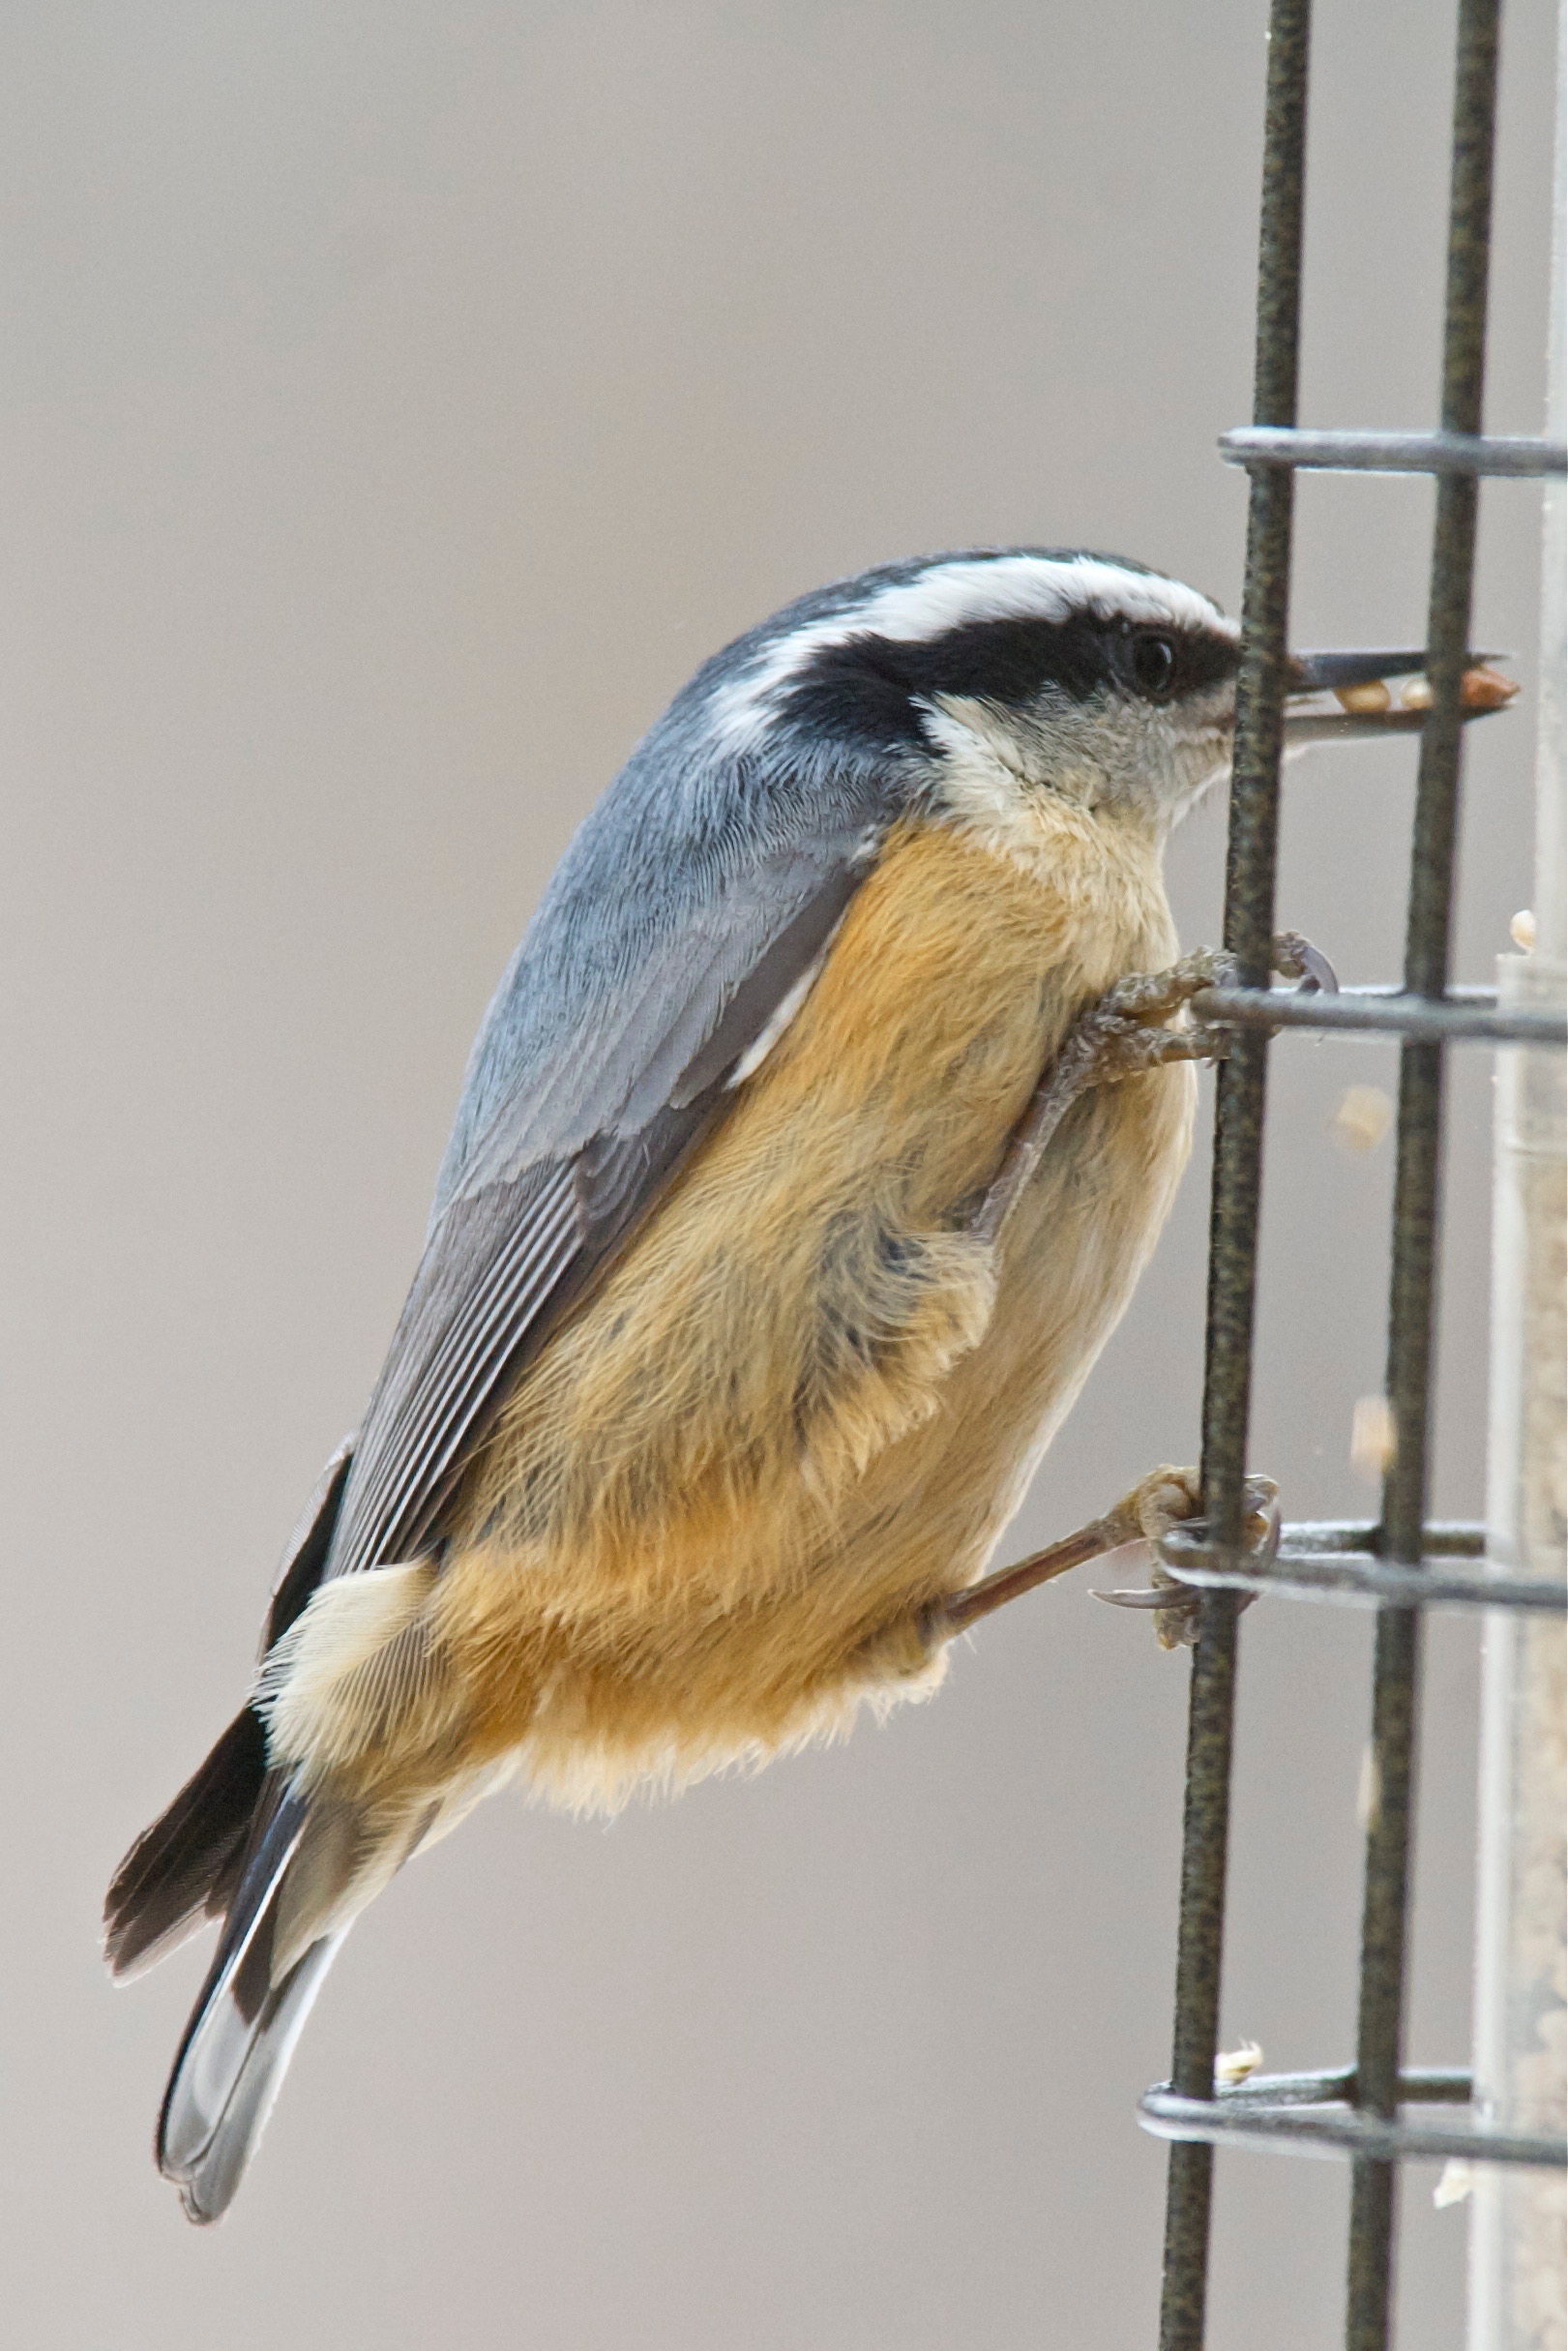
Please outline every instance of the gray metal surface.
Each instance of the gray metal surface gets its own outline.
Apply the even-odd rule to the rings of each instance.
[[[1206,989],[1194,998],[1195,1017],[1206,1023],[1266,1028],[1298,1027],[1321,1032],[1345,1031],[1401,1035],[1425,1041],[1514,1041],[1561,1046],[1568,1043],[1568,1021],[1553,1013],[1497,1009],[1464,997],[1481,993],[1448,991],[1439,998],[1404,991],[1345,990],[1334,996],[1307,996],[1290,989]]]
[[[1285,1526],[1275,1554],[1265,1568],[1211,1549],[1200,1527],[1192,1523],[1173,1529],[1159,1546],[1163,1562],[1176,1579],[1198,1589],[1222,1589],[1362,1605],[1493,1608],[1562,1614],[1568,1602],[1561,1581],[1545,1577],[1508,1577],[1491,1572],[1454,1574],[1448,1561],[1484,1558],[1485,1531],[1480,1527],[1425,1526],[1423,1559],[1413,1563],[1388,1561],[1377,1550],[1380,1529],[1338,1522]]]
[[[1339,471],[1410,472],[1536,478],[1568,471],[1568,449],[1560,443],[1524,436],[1491,436],[1455,432],[1418,432],[1291,430],[1273,428],[1238,428],[1221,436],[1219,447],[1227,461],[1248,465],[1263,464]]]

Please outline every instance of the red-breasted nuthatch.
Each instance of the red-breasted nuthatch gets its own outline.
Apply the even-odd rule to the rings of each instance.
[[[361,1430],[333,1460],[286,1558],[251,1699],[201,1769],[122,1863],[107,1903],[109,1959],[125,1972],[216,1915],[223,1928],[163,2102],[157,2153],[197,2220],[227,2207],[326,1967],[355,1916],[405,1861],[514,1772],[563,1803],[591,1808],[785,1748],[936,1685],[953,1631],[1062,1562],[1063,1550],[976,1589],[994,1543],[1127,1300],[1168,1210],[1189,1146],[1200,1031],[1167,1024],[1216,966],[1176,954],[1160,864],[1169,828],[1229,764],[1238,632],[1203,595],[1136,565],[1085,553],[1010,549],[896,563],[804,598],[705,664],[643,741],[573,842],[488,1011],[469,1066],[423,1260]],[[1316,731],[1362,729],[1355,692],[1422,656],[1307,656],[1294,685],[1348,689]],[[1087,1535],[1101,1549],[1193,1504],[1164,1473]]]

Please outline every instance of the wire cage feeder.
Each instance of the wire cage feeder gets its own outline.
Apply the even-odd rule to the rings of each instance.
[[[1218,1072],[1202,1421],[1204,1516],[1161,1546],[1169,1572],[1204,1592],[1191,1683],[1171,2075],[1140,2101],[1143,2126],[1170,2141],[1160,2337],[1162,2351],[1201,2351],[1215,2145],[1346,2155],[1352,2163],[1345,2340],[1351,2351],[1383,2351],[1391,2338],[1395,2184],[1402,2159],[1434,2156],[1491,2165],[1556,2167],[1568,2161],[1560,2136],[1504,2128],[1474,2102],[1468,2069],[1406,2069],[1403,2044],[1414,1767],[1423,1612],[1433,1605],[1517,1612],[1520,1620],[1560,1625],[1566,1592],[1559,1575],[1508,1572],[1489,1558],[1486,1528],[1427,1523],[1445,1057],[1456,1042],[1529,1045],[1559,1059],[1568,1033],[1557,998],[1520,1003],[1449,984],[1464,675],[1467,669],[1480,477],[1562,475],[1560,441],[1484,436],[1482,407],[1500,0],[1460,0],[1439,431],[1435,432],[1304,432],[1296,418],[1311,0],[1273,0],[1267,79],[1253,425],[1224,436],[1223,455],[1247,468],[1251,484],[1234,771],[1228,820],[1225,941],[1239,968],[1239,985],[1199,997],[1198,1016],[1236,1024],[1236,1045]],[[1270,988],[1295,471],[1307,468],[1428,473],[1437,482],[1427,646],[1432,700],[1421,729],[1404,971],[1399,984],[1324,997]],[[1392,1446],[1377,1524],[1286,1526],[1275,1561],[1261,1573],[1242,1547],[1269,1041],[1283,1027],[1392,1032],[1402,1037],[1386,1380]],[[1240,1594],[1262,1583],[1271,1595],[1356,1600],[1377,1608],[1372,1700],[1372,1770],[1377,1793],[1366,1832],[1355,2060],[1336,2068],[1215,2085]]]

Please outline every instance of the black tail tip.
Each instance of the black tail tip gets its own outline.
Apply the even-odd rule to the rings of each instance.
[[[119,1865],[106,1895],[104,1919],[104,1953],[113,1976],[121,1979],[154,1963],[208,1919],[222,1915],[231,1896],[265,1777],[267,1738],[259,1717],[248,1706],[229,1725],[201,1766],[171,1801],[164,1813],[134,1842]]]

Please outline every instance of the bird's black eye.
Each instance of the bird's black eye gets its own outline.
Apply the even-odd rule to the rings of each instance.
[[[1151,699],[1165,699],[1173,689],[1176,667],[1175,647],[1169,638],[1156,635],[1141,635],[1135,639],[1130,648],[1130,665],[1133,681],[1139,694]]]

